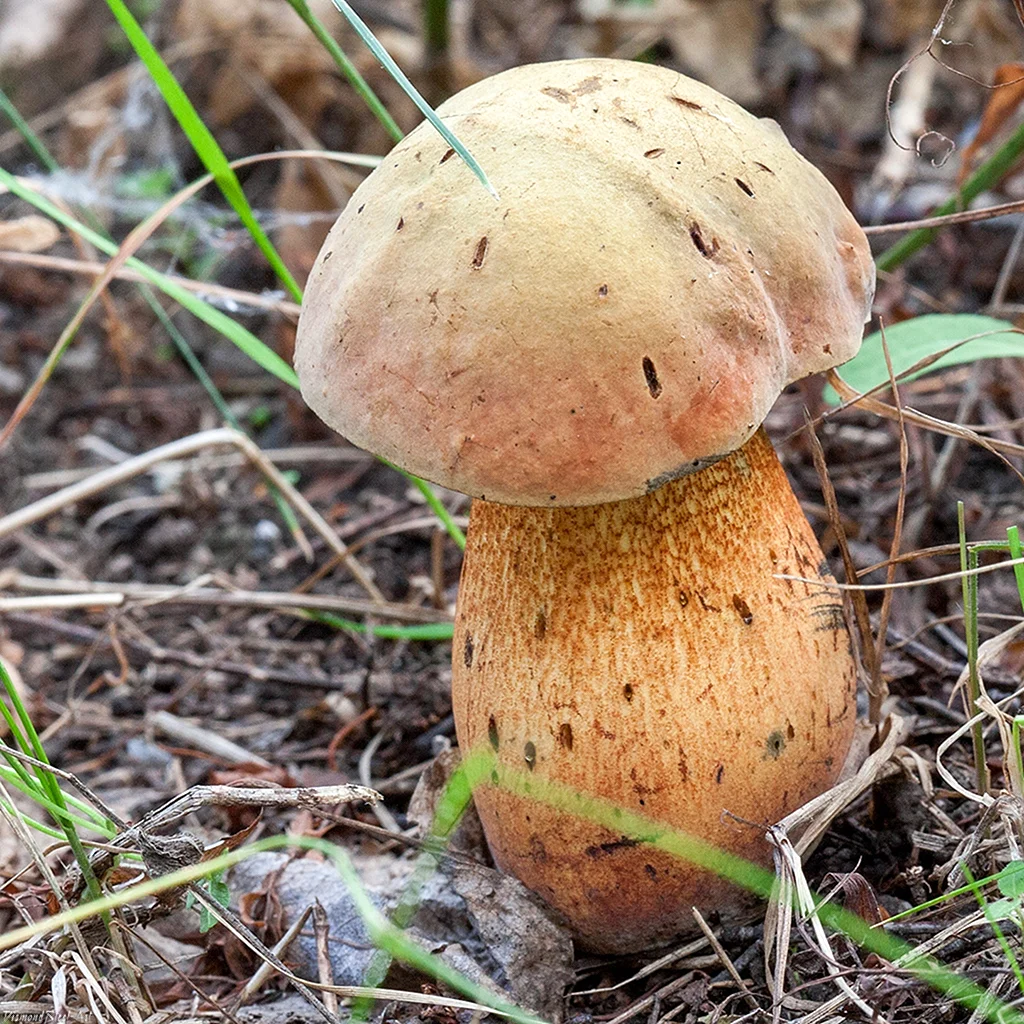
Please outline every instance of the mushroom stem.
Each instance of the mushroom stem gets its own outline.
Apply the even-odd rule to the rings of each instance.
[[[459,744],[465,750],[489,743],[504,762],[612,801],[758,862],[771,857],[759,825],[771,824],[836,781],[854,728],[856,668],[841,604],[835,591],[779,578],[780,574],[830,579],[820,549],[766,435],[760,430],[740,450],[701,472],[682,477],[641,498],[581,508],[512,507],[477,500],[472,507],[454,637],[453,700]],[[495,860],[563,913],[586,948],[604,952],[638,951],[684,932],[691,904],[736,913],[745,897],[718,879],[596,825],[488,785],[474,795]]]

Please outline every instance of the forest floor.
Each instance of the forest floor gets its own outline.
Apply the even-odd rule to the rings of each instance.
[[[385,803],[267,807],[259,814],[212,795],[212,806],[191,807],[182,827],[211,847],[278,835],[322,837],[348,851],[374,904],[390,910],[408,882],[423,836],[417,828],[451,764],[450,641],[380,636],[311,620],[308,609],[375,625],[451,624],[462,554],[410,482],[330,433],[288,388],[179,306],[164,300],[166,313],[241,426],[326,521],[326,533],[303,523],[308,553],[289,530],[258,467],[214,430],[226,421],[135,283],[117,279],[103,293],[26,415],[0,446],[0,653],[51,761],[129,823],[198,786],[373,787]],[[759,114],[778,119],[793,144],[828,176],[864,226],[923,217],[1017,126],[1019,93],[979,146],[970,148],[999,70],[1010,81],[1024,38],[1012,3],[959,3],[926,54],[941,2],[741,3],[454,0],[447,53],[426,46],[420,4],[399,0],[354,5],[432,102],[482,76],[523,62],[589,55],[643,57],[701,76]],[[574,953],[567,934],[515,887],[498,889],[481,837],[464,825],[456,851],[425,886],[411,933],[466,977],[549,1019],[612,1022],[865,1019],[865,1006],[888,1022],[982,1020],[952,994],[833,933],[828,954],[805,919],[769,958],[779,983],[766,974],[763,911],[741,925],[716,923],[675,948],[616,958]],[[967,721],[958,685],[969,659],[959,578],[891,592],[881,666],[890,756],[841,808],[803,869],[810,885],[875,923],[1019,861],[1022,808],[996,728],[986,731],[989,798],[969,800],[935,771],[937,749]],[[924,427],[824,405],[821,381],[791,386],[766,424],[837,578],[844,579],[839,531],[865,583],[881,583],[899,530],[898,580],[922,581],[960,568],[958,501],[970,542],[1001,541],[1024,517],[1023,460]],[[119,240],[203,169],[104,6],[65,0],[42,13],[0,11],[2,85],[60,165],[48,172],[14,129],[0,135],[0,165]],[[39,1005],[72,1020],[320,1020],[317,995],[280,973],[246,991],[265,955],[230,926],[204,927],[197,910],[157,901],[132,905],[110,926],[124,940],[110,953],[96,924],[71,932],[0,950],[0,1020]],[[390,140],[283,0],[237,4],[182,1],[150,10],[143,24],[230,159],[295,147],[382,155]],[[12,417],[95,279],[97,252],[70,232],[48,233],[25,201],[0,195],[0,424]],[[359,986],[372,970],[372,944],[349,893],[319,852],[290,851],[247,860],[228,879],[234,913],[270,949],[317,896],[325,906],[279,954],[302,976]],[[231,209],[210,188],[175,212],[137,254],[154,267],[204,284],[204,295],[289,360],[297,312]],[[891,325],[925,313],[983,312],[1015,323],[1024,312],[1020,214],[946,228],[919,255],[880,277],[875,313]],[[326,231],[364,172],[291,159],[240,170],[248,198],[293,273],[304,281]],[[887,928],[1008,1003],[1024,1002],[1019,928],[1010,915],[997,933],[969,890]],[[900,389],[903,405],[1013,446],[1024,444],[1024,361],[1000,358],[934,372]],[[5,810],[0,830],[0,938],[83,897],[67,848],[27,839]],[[376,1003],[387,1018],[467,1022],[477,1011],[444,1003],[454,992],[411,967],[392,966],[380,986],[406,993]],[[977,576],[980,641],[1021,622],[1021,599],[1010,569]],[[409,100],[329,10],[319,11],[405,131],[420,120]],[[1011,718],[1020,707],[1024,648],[1011,638],[984,662],[986,692]],[[366,618],[366,592],[331,546],[331,531],[370,574],[388,604]],[[810,409],[840,510],[830,518],[803,419]],[[976,775],[969,735],[944,751],[945,769],[969,791]],[[985,206],[1024,196],[1024,176],[1012,170],[984,194]],[[187,437],[197,439],[185,455],[140,466],[130,460]],[[83,494],[73,487],[116,465],[121,478]],[[440,491],[457,524],[465,527],[469,499]],[[988,900],[1020,897],[1005,876],[983,888]],[[52,504],[9,528],[7,516],[49,496]],[[881,595],[866,596],[873,629],[882,629]],[[20,53],[8,37],[43,17]],[[189,864],[188,849],[165,850],[165,867]],[[28,801],[0,791],[0,805],[29,811]],[[877,235],[878,253],[899,235]]]

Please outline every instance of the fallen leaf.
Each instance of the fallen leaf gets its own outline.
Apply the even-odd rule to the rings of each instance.
[[[60,237],[60,230],[54,222],[47,218],[37,214],[29,214],[12,220],[0,222],[0,249],[24,253],[35,253],[42,252],[54,245]]]
[[[860,0],[832,0],[828,3],[822,3],[818,0],[775,0],[773,10],[778,24],[797,37],[808,47],[816,51],[830,63],[843,68],[852,66],[860,44],[864,13]]]
[[[982,147],[989,143],[1015,113],[1024,97],[1024,64],[1014,62],[1000,65],[995,73],[992,91],[977,132],[972,140],[963,150],[958,178],[958,187],[962,185],[971,172],[975,158]]]

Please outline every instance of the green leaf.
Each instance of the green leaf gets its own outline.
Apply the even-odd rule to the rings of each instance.
[[[1019,897],[1024,896],[1024,861],[1019,860],[1008,863],[997,875],[997,884],[1000,892],[1006,897]]]
[[[954,346],[959,346],[903,377],[906,381],[942,368],[989,358],[1010,357],[1024,357],[1024,337],[1008,322],[980,314],[928,314],[885,328],[885,337],[894,371],[897,377],[923,361]],[[888,376],[881,331],[866,336],[857,356],[839,368],[839,374],[850,386],[864,393],[886,382]],[[831,405],[839,404],[839,398],[832,388],[826,388],[825,398]]]
[[[1003,898],[986,905],[986,916],[991,920],[1002,920],[1007,918],[1020,909],[1020,901],[1017,899]]]

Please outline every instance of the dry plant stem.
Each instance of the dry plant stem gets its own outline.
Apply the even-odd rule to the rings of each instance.
[[[337,1016],[339,1004],[336,994],[328,989],[334,984],[334,979],[329,947],[330,931],[330,921],[322,904],[317,898],[312,907],[317,958],[318,982],[324,986],[323,997],[324,1004],[330,1014]]]
[[[238,1010],[251,998],[256,994],[266,981],[276,973],[274,966],[268,961],[264,960],[240,992],[233,1005],[233,1009]],[[301,933],[312,911],[313,907],[307,907],[288,928],[285,933],[271,950],[277,957],[284,957],[293,942]]]
[[[10,812],[5,808],[16,806],[2,782],[0,784],[0,815],[7,823],[11,830],[21,843],[30,853],[38,871],[49,887],[51,893],[62,910],[69,909],[62,886],[53,873],[45,857],[39,850],[33,838],[17,814]],[[85,940],[78,925],[73,923],[68,930],[73,942],[94,976],[99,974],[90,952],[89,945]]]
[[[691,970],[659,987],[655,992],[643,997],[632,1004],[623,1011],[610,1019],[606,1024],[625,1024],[649,1008],[691,982],[697,973]]]
[[[903,420],[942,435],[971,441],[999,458],[1024,485],[1024,475],[1006,459],[1005,455],[1024,456],[1024,445],[984,437],[971,429],[924,414],[904,406],[902,413]],[[826,374],[828,382],[840,396],[843,401],[842,405],[826,414],[830,417],[850,407],[856,407],[886,419],[900,421],[900,412],[895,407],[870,396],[874,391],[882,391],[888,384],[880,385],[867,394],[862,394],[848,385],[835,370],[828,370]]]
[[[453,706],[461,749],[490,745],[505,763],[630,808],[752,860],[768,860],[762,829],[721,818],[725,809],[747,822],[772,823],[833,783],[842,765],[854,725],[856,670],[841,606],[805,585],[792,589],[776,575],[795,564],[814,577],[823,570],[823,556],[766,436],[760,431],[742,449],[715,465],[666,485],[644,498],[582,508],[539,509],[474,502],[454,635]],[[496,861],[564,913],[586,945],[597,950],[637,950],[673,938],[692,904],[714,905],[727,914],[745,901],[728,884],[586,821],[487,785],[474,796]]]
[[[329,447],[300,446],[262,450],[264,456],[276,464],[301,465],[305,464],[370,463],[375,461],[370,454],[361,450],[333,445]],[[21,479],[21,483],[26,490],[45,490],[58,489],[87,478],[96,472],[96,466],[75,469],[59,470],[30,474]],[[200,467],[209,470],[238,467],[249,461],[241,454],[226,454],[219,456],[201,456],[176,463],[184,473]],[[122,457],[108,458],[109,462],[120,463],[131,457],[126,454]]]
[[[182,985],[191,991],[200,1004],[205,1003],[211,1010],[222,1015],[229,1024],[241,1024],[228,1008],[224,1007],[213,997],[206,993],[173,962],[166,957],[164,953],[146,939],[137,928],[129,928],[118,922],[118,926],[122,928],[131,935],[133,941],[140,944],[150,951],[164,966],[167,970],[174,974]]]
[[[1001,308],[1005,303],[1006,295],[1014,272],[1018,264],[1021,252],[1024,247],[1024,219],[1017,226],[1010,246],[1001,266],[988,306],[988,311],[993,312]]]
[[[746,984],[740,975],[735,965],[722,945],[696,906],[692,910],[694,918],[718,957],[722,965],[738,987],[748,1005],[757,1012],[760,1007],[749,991]]]
[[[167,279],[187,290],[196,294],[256,310],[275,312],[292,317],[298,317],[300,306],[292,301],[216,284],[168,274]],[[0,250],[0,264],[22,265],[55,272],[88,275],[102,274],[107,264],[98,260],[83,260],[37,253],[25,253]],[[147,284],[147,280],[143,275],[129,267],[121,267],[113,275],[114,279]]]
[[[217,671],[250,679],[256,682],[279,682],[284,684],[325,690],[342,689],[346,685],[337,679],[302,673],[297,671],[224,660],[217,657],[202,657],[190,651],[169,649],[138,639],[121,637],[120,643],[126,658],[137,663],[159,662],[182,665],[202,671]],[[5,614],[5,622],[33,631],[49,631],[76,643],[96,648],[113,646],[113,639],[107,632],[53,618],[20,612]],[[0,586],[4,580],[0,573]],[[957,675],[958,668],[951,673]]]
[[[894,583],[897,566],[895,560],[900,550],[905,509],[908,460],[908,445],[905,419],[898,385],[895,378],[889,350],[883,327],[882,336],[882,345],[898,417],[900,444],[900,488],[898,497],[893,536],[889,554],[889,563],[886,573],[886,583]],[[876,717],[871,720],[877,724],[881,711],[881,704],[888,693],[888,686],[882,675],[882,666],[894,590],[889,589],[884,592],[879,618],[878,634],[874,662],[874,667],[877,675],[873,677],[872,696],[879,695],[878,708],[873,708]]]
[[[231,911],[210,897],[202,887],[193,882],[186,887],[197,903],[204,907],[221,925],[235,936],[240,942],[292,983],[305,1002],[312,1007],[319,1017],[331,1024],[337,1024],[337,1018],[326,1009],[323,1003],[314,993],[312,989],[322,987],[305,981],[291,972],[280,958],[271,950]]]
[[[11,598],[0,597],[0,612],[51,610],[64,610],[80,608],[95,608],[105,606],[116,606],[123,603],[124,596],[116,593],[90,595],[84,594],[50,594],[33,597]]]
[[[214,175],[208,174],[181,190],[161,207],[133,229],[120,245],[116,254],[105,266],[71,320],[65,327],[31,386],[22,397],[8,421],[0,431],[0,449],[4,445],[35,402],[93,304],[103,295],[114,276],[163,222],[177,209],[214,180]],[[317,150],[296,150],[253,155],[233,161],[229,165],[232,169],[259,162],[297,157],[312,157],[344,163],[353,162],[349,154],[336,155]],[[368,158],[354,157],[356,163]]]
[[[169,604],[216,605],[300,611],[313,610],[371,615],[410,622],[431,623],[451,618],[448,613],[437,609],[387,602],[379,603],[361,599],[319,594],[297,594],[289,592],[233,591],[204,587],[169,587],[157,584],[139,584],[32,577],[15,572],[0,572],[0,586],[48,593],[57,587],[75,594],[113,594],[120,599],[109,603],[117,605],[129,600],[151,604]],[[188,662],[200,668],[206,661]],[[95,604],[106,604],[106,600],[98,600]]]
[[[149,726],[161,732],[174,740],[211,755],[230,765],[253,763],[268,768],[272,764],[264,758],[229,740],[198,725],[161,710],[150,714],[147,719]]]
[[[881,671],[870,622],[870,617],[865,596],[857,591],[851,591],[851,600],[861,656],[867,661],[869,704],[869,721],[877,727],[881,720],[881,710],[884,694],[879,688]],[[812,422],[807,420],[806,425],[812,457],[822,490],[823,495],[842,560],[847,581],[854,582],[858,579],[855,565],[844,530],[835,491],[828,473],[823,451]]]
[[[238,447],[283,494],[321,537],[330,549],[340,556],[353,576],[363,587],[375,602],[384,603],[383,596],[361,565],[349,553],[347,547],[319,514],[250,439],[238,432],[225,427],[201,432],[157,448],[97,473],[83,481],[47,496],[0,520],[0,539],[71,504],[132,478],[164,460],[179,458],[205,448],[226,444]],[[308,548],[307,557],[312,559],[312,551]]]
[[[823,925],[819,917],[814,897],[804,874],[800,857],[793,847],[783,828],[776,826],[768,829],[768,837],[774,848],[776,871],[782,878],[779,919],[790,918],[796,909],[803,920],[810,922],[814,944],[820,953],[830,977],[850,1001],[875,1024],[886,1024],[886,1019],[864,1001],[844,979],[842,969],[837,962]],[[776,968],[776,995],[773,1020],[778,1020],[782,1004],[781,995],[785,969]],[[780,960],[784,959],[781,943],[779,947]]]
[[[649,963],[635,973],[615,984],[587,990],[579,990],[569,993],[568,998],[575,999],[590,995],[598,995],[612,992],[641,980],[662,969],[690,957],[709,945],[708,940],[704,937],[695,939]],[[697,966],[689,963],[683,966]]]
[[[907,221],[865,226],[862,229],[866,235],[874,235],[932,229],[960,224],[972,223],[1024,212],[1024,200],[1016,200],[981,208]]]

